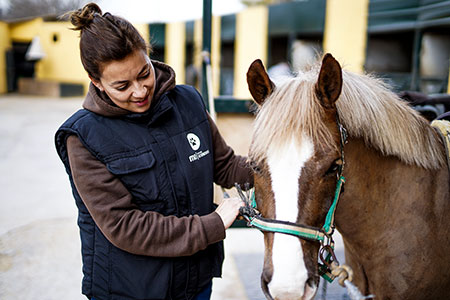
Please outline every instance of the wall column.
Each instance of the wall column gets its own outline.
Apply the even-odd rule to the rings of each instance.
[[[450,94],[450,69],[449,71],[449,77],[448,75],[449,79],[448,82],[447,93]]]
[[[221,16],[213,16],[212,21],[212,34],[211,57],[211,62],[213,85],[213,93],[214,97],[219,96],[220,86],[220,79],[221,47]]]
[[[221,30],[221,16],[212,16],[212,25],[211,48],[211,63],[212,75],[213,93],[214,97],[219,96],[220,84],[220,64]],[[197,69],[201,71],[202,65],[202,58],[201,54],[202,50],[202,20],[196,20],[194,24],[194,64]]]
[[[0,94],[6,93],[7,91],[7,76],[6,55],[6,51],[10,48],[11,44],[10,40],[9,27],[7,23],[0,22]]]
[[[165,59],[167,64],[171,66],[175,70],[177,84],[185,84],[185,55],[186,41],[185,22],[176,22],[174,23],[168,23],[166,27]]]
[[[326,13],[324,39],[324,53],[330,52],[340,63],[344,67],[349,70],[361,73],[364,69],[365,58],[367,38],[367,30],[368,16],[369,0],[327,0],[326,5]]]
[[[251,7],[237,14],[236,21],[235,59],[234,68],[234,97],[242,99],[252,99],[247,85],[246,74],[251,63],[256,59],[261,59],[266,66],[267,64],[268,34],[268,6],[254,6],[256,7]]]
[[[194,42],[194,51],[193,55],[194,55],[193,59],[193,63],[196,68],[199,72],[199,77],[201,77],[202,63],[202,54],[201,56],[202,48],[202,40],[203,42],[202,33],[203,35],[202,30],[203,29],[202,25],[203,23],[201,19],[199,19],[194,21],[194,38],[193,36]]]

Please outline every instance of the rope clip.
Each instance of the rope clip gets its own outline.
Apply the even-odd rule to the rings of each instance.
[[[345,281],[347,280],[351,282],[352,282],[353,277],[353,273],[352,269],[348,266],[344,264],[345,265],[340,265],[336,262],[332,262],[331,265],[331,274],[338,278],[338,283],[343,287],[345,287]]]
[[[244,187],[246,190],[245,194],[244,192],[239,184],[235,183],[235,187],[241,200],[244,202],[245,206],[240,207],[239,212],[240,216],[242,216],[247,222],[247,226],[252,227],[251,223],[254,218],[259,216],[262,214],[254,207],[253,207],[251,199],[250,187],[248,183],[246,183]]]

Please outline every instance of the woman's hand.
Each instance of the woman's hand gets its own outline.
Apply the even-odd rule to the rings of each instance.
[[[232,224],[238,215],[240,207],[244,206],[244,202],[239,198],[234,197],[236,198],[225,198],[220,204],[215,211],[221,218],[223,223],[224,223],[225,229],[228,229]]]

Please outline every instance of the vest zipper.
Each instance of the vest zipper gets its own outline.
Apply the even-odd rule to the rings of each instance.
[[[188,291],[190,280],[190,258],[188,258],[187,261],[187,276],[185,290],[185,296],[186,300],[189,300],[187,293]]]
[[[154,135],[150,133],[153,137],[155,140],[159,150],[161,154],[164,158],[163,159],[165,168],[167,175],[171,188],[173,197],[173,201],[175,206],[176,212],[176,216],[179,216],[179,209],[177,200],[177,196],[175,190],[175,189],[171,175],[171,173],[167,162],[167,158],[164,155],[164,153],[161,148],[159,141]]]

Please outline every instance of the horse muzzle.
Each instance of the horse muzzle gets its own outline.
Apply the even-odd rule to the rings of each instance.
[[[317,286],[313,278],[309,278],[304,285],[304,289],[292,289],[288,287],[272,289],[272,292],[269,287],[269,283],[266,279],[264,274],[261,279],[261,283],[262,289],[264,294],[268,300],[310,300],[314,299],[314,297],[317,291]]]

